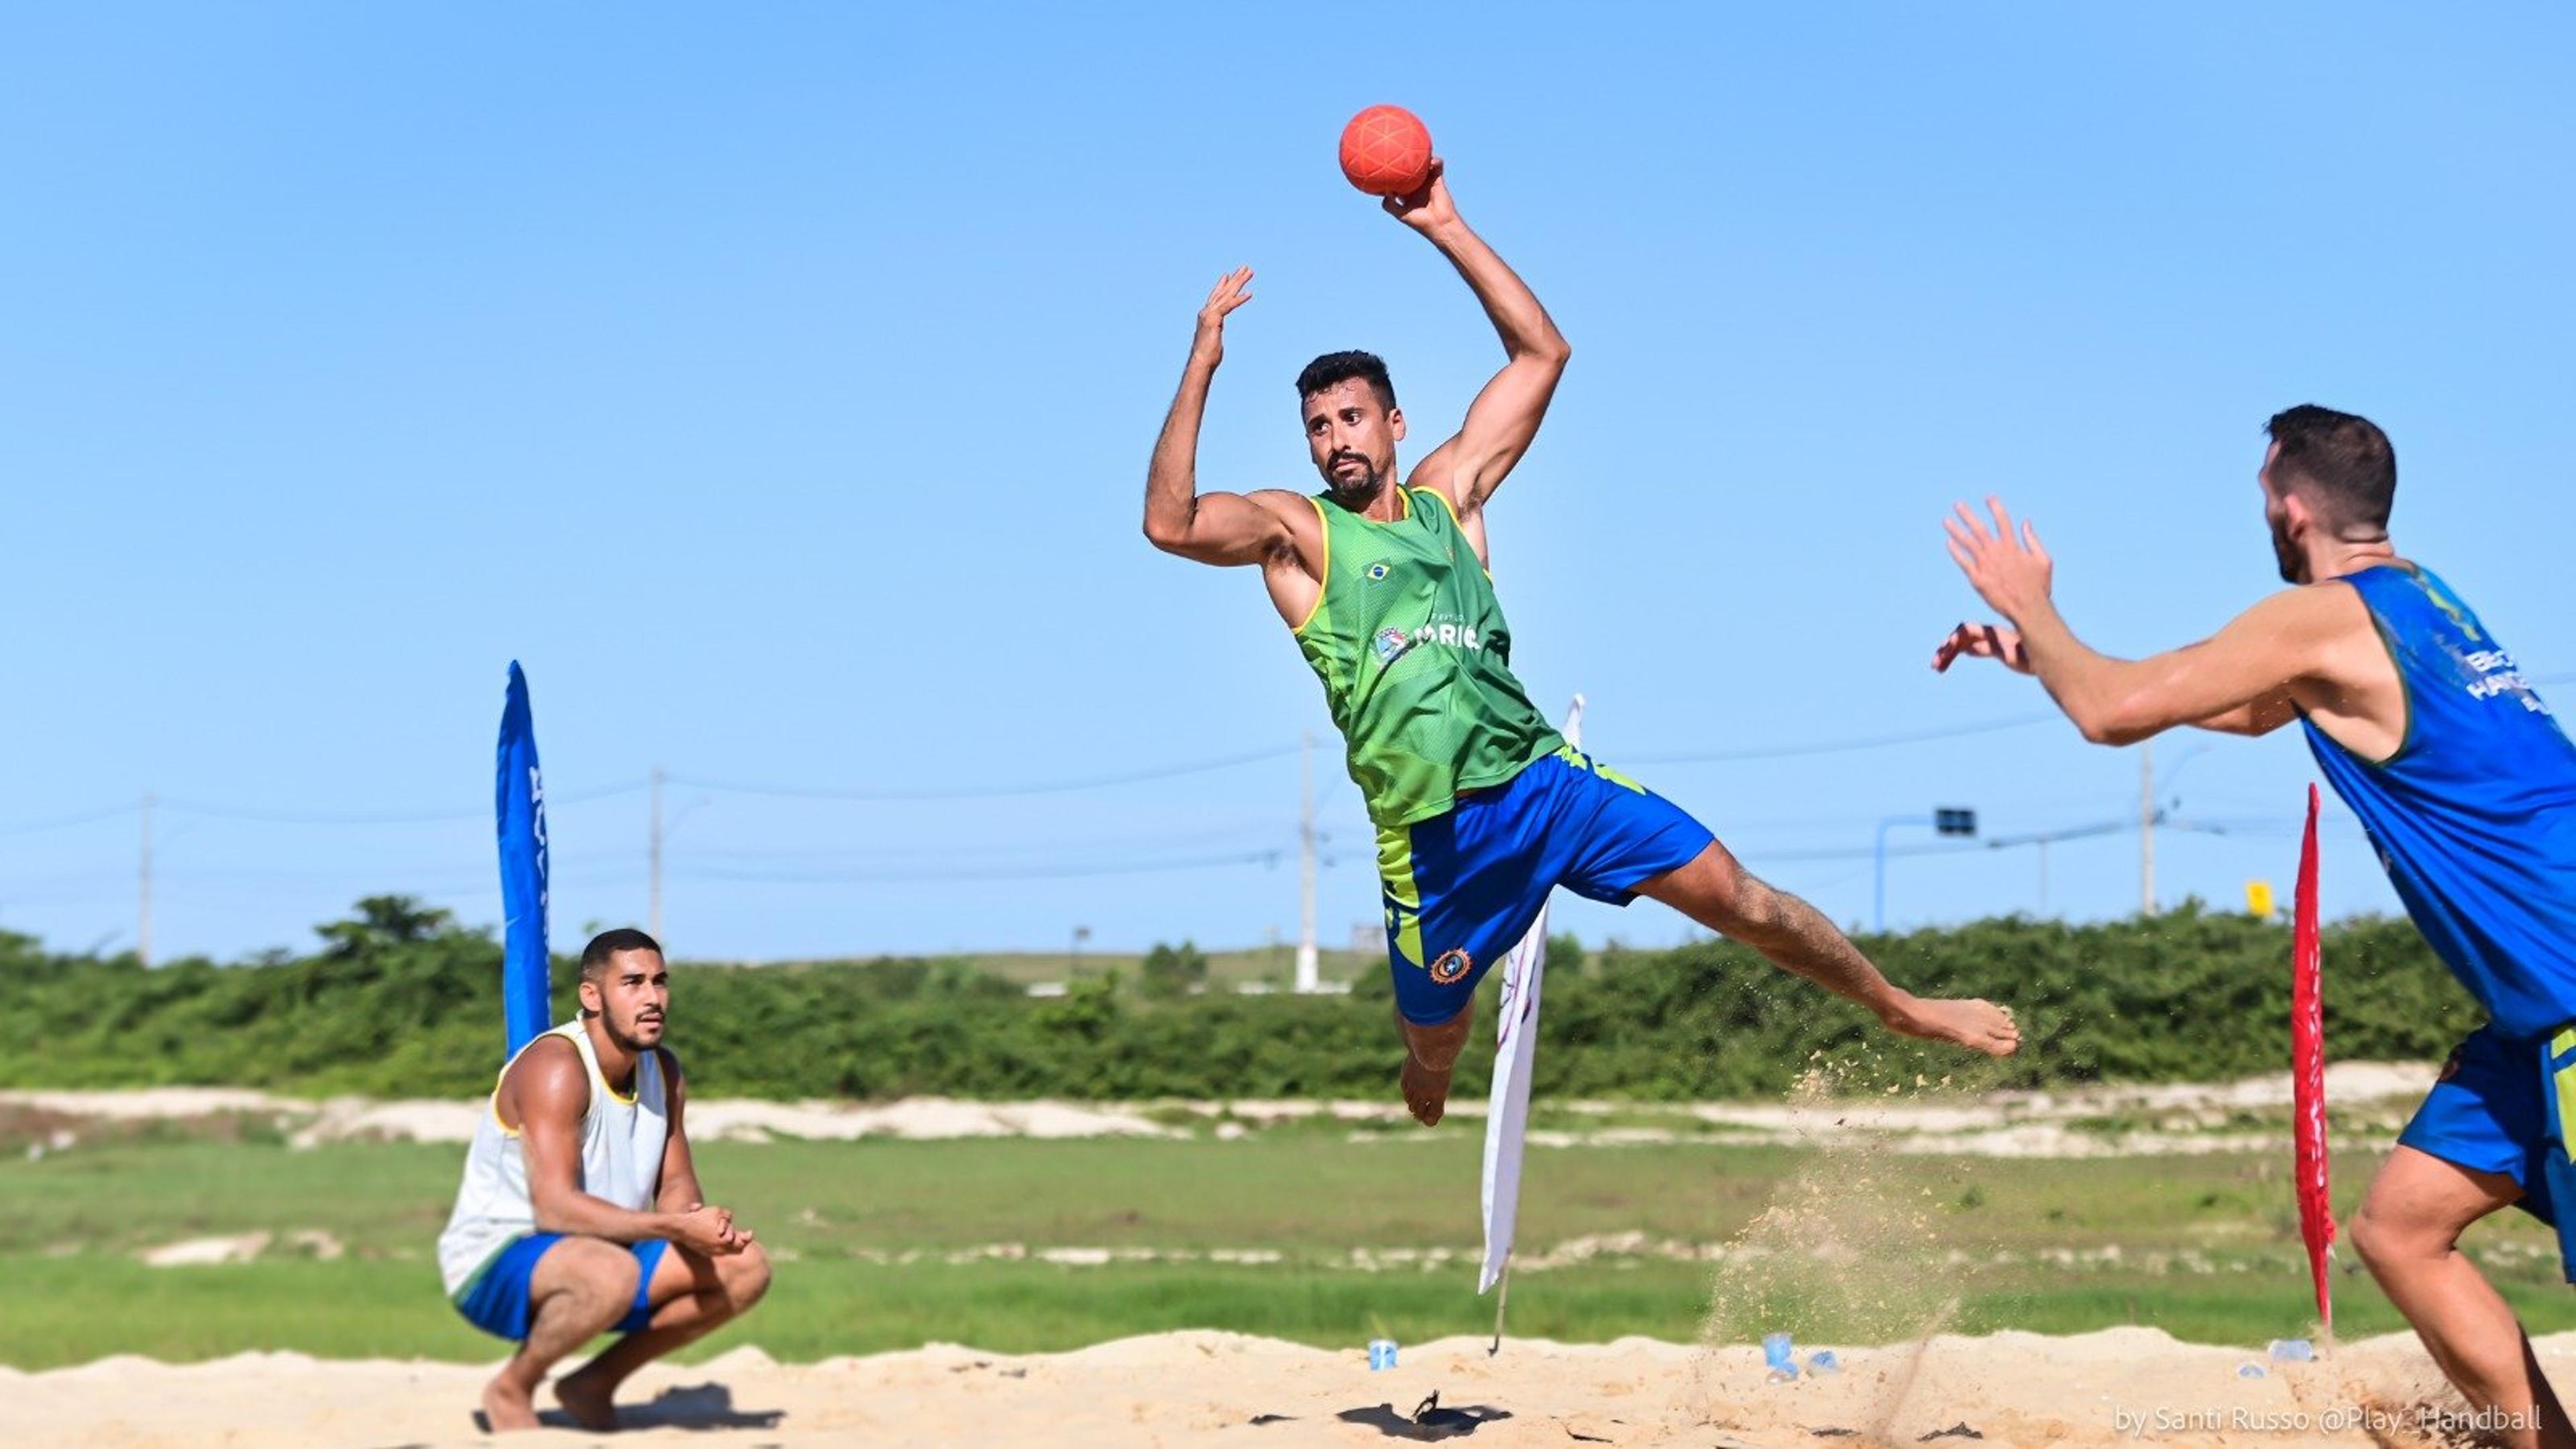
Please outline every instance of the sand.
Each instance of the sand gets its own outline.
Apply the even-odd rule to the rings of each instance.
[[[1583,1444],[1703,1446],[2248,1444],[2431,1445],[2420,1415],[2464,1412],[2409,1334],[2331,1347],[2319,1363],[2261,1363],[2246,1350],[2180,1343],[2149,1327],[2056,1338],[2014,1332],[1880,1347],[1835,1345],[1840,1373],[1771,1384],[1755,1346],[1704,1348],[1633,1339],[1585,1347],[1513,1339],[1492,1359],[1479,1338],[1404,1347],[1399,1368],[1372,1374],[1358,1345],[1334,1351],[1203,1330],[1124,1340],[1064,1354],[1012,1357],[952,1346],[788,1366],[743,1347],[702,1365],[650,1368],[628,1388],[629,1430],[610,1439],[562,1426],[496,1441],[468,1417],[492,1364],[324,1361],[273,1353],[178,1367],[126,1356],[31,1376],[0,1367],[0,1445],[169,1446],[688,1445],[717,1449],[824,1444],[1147,1446],[1371,1445],[1427,1439],[1564,1449]],[[1771,1213],[1713,1258],[1709,1246],[1583,1241],[1525,1259],[1530,1270],[1613,1251],[1715,1262],[1717,1297],[1758,1308],[1773,1258],[1829,1248],[1850,1260],[1835,1278],[1871,1288],[1885,1321],[1936,1323],[1941,1280],[1925,1236],[1893,1205],[1851,1191],[1852,1165],[1878,1152],[1987,1151],[1995,1155],[2086,1156],[2143,1138],[2176,1152],[2242,1136],[2277,1152],[2279,1132],[2241,1132],[2230,1114],[2285,1106],[2286,1078],[2219,1085],[1673,1107],[1673,1127],[1637,1128],[1635,1105],[1580,1140],[1787,1140],[1823,1149],[1818,1170],[1785,1186]],[[740,1139],[957,1136],[1192,1135],[1168,1112],[1064,1103],[719,1103],[692,1104],[693,1127]],[[472,1126],[472,1103],[317,1101],[168,1088],[138,1093],[0,1093],[0,1105],[87,1121],[236,1112],[272,1114],[303,1143],[390,1136],[456,1142]],[[1388,1119],[1393,1103],[1235,1103],[1198,1112],[1212,1132],[1318,1115],[1359,1125]],[[2403,1103],[2430,1081],[2428,1066],[2353,1064],[2328,1089],[2339,1104]],[[285,1250],[325,1257],[338,1245],[258,1234],[169,1245],[150,1254],[176,1262],[234,1261]],[[2576,1333],[2541,1340],[2541,1358],[2560,1382],[2576,1384]],[[2113,1116],[2144,1126],[2112,1134],[2089,1120]],[[1812,1284],[1805,1260],[1780,1270]]]
[[[31,1376],[0,1369],[0,1443],[130,1449],[207,1445],[300,1448],[491,1443],[737,1446],[855,1444],[928,1445],[1203,1446],[1262,1449],[1451,1438],[1493,1448],[1590,1444],[1699,1446],[2249,1444],[2412,1444],[2433,1442],[2411,1431],[2421,1412],[2460,1412],[2411,1336],[2398,1335],[2332,1348],[2315,1364],[2271,1363],[2262,1378],[2239,1378],[2246,1350],[2177,1343],[2157,1329],[2123,1328],[2060,1339],[2017,1333],[1882,1348],[1839,1346],[1841,1373],[1769,1384],[1757,1347],[1700,1349],[1633,1338],[1595,1347],[1512,1340],[1490,1359],[1483,1340],[1461,1338],[1402,1348],[1397,1369],[1371,1373],[1362,1349],[1335,1352],[1227,1333],[1185,1332],[1122,1340],[1070,1353],[1013,1358],[954,1346],[785,1366],[748,1347],[695,1366],[650,1368],[628,1387],[629,1428],[612,1438],[561,1426],[494,1441],[468,1417],[491,1366],[424,1362],[326,1362],[292,1354],[251,1355],[182,1367],[126,1357]],[[2542,1340],[2541,1357],[2561,1382],[2576,1380],[2576,1333]],[[1433,1393],[1450,1417],[1413,1415]]]

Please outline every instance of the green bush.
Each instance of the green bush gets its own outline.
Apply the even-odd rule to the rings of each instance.
[[[755,968],[681,965],[675,970],[672,1044],[707,1092],[764,1097],[1387,1097],[1399,1058],[1388,977],[1373,971],[1347,996],[1188,994],[1195,949],[1184,943],[1138,984],[1094,979],[1046,1000],[952,962],[900,959]],[[225,1084],[307,1092],[457,1097],[486,1089],[501,1058],[500,950],[493,936],[398,897],[378,897],[322,929],[315,953],[225,966],[193,959],[146,971],[132,959],[55,956],[28,938],[0,934],[0,1087]],[[2189,908],[2154,919],[2079,926],[2012,918],[1861,941],[1896,981],[1922,994],[1985,996],[2014,1007],[2026,1033],[2023,1053],[1963,1078],[1986,1085],[2221,1079],[2284,1069],[2288,1058],[2288,930],[2279,925]],[[1964,1054],[1892,1039],[1858,1009],[1722,940],[1661,952],[1603,951],[1590,970],[1551,971],[1536,1090],[1559,1095],[1677,1100],[1780,1094],[1821,1057],[1872,1081],[1970,1071]],[[2437,1058],[2480,1018],[2407,922],[2368,917],[2331,926],[2324,937],[2327,1041],[2335,1059]],[[1457,1092],[1481,1094],[1490,1055],[1472,1047],[1462,1059]],[[572,1011],[573,962],[556,962],[558,1020]]]

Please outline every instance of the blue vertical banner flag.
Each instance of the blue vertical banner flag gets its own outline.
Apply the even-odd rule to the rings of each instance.
[[[513,1055],[551,1025],[550,957],[548,940],[549,864],[543,787],[526,679],[515,660],[509,668],[505,706],[498,739],[496,802],[500,870],[505,921],[502,977],[508,1054]]]

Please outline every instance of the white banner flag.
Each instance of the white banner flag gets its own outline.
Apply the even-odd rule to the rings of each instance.
[[[1485,1248],[1478,1293],[1489,1292],[1502,1277],[1512,1251],[1537,1030],[1549,913],[1544,904],[1534,924],[1501,964],[1502,985],[1497,1022],[1497,1043],[1483,1157],[1483,1205]],[[1575,696],[1563,732],[1568,742],[1580,748],[1584,698]]]

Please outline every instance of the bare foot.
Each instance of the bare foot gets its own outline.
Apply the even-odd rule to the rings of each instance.
[[[587,1376],[586,1371],[577,1371],[557,1379],[554,1384],[554,1394],[558,1401],[582,1427],[602,1432],[618,1429],[618,1417],[612,1401],[615,1386]]]
[[[1411,1114],[1425,1127],[1434,1126],[1442,1119],[1455,1068],[1436,1071],[1423,1065],[1408,1051],[1400,1077],[1401,1088]]]
[[[2012,1055],[2020,1046],[2020,1035],[2010,1010],[1981,999],[1912,999],[1901,1009],[1885,1018],[1887,1026],[1900,1035],[1947,1042],[1998,1057]]]
[[[504,1432],[539,1428],[540,1423],[529,1391],[497,1375],[484,1389],[481,1396],[481,1408],[490,1432]]]

